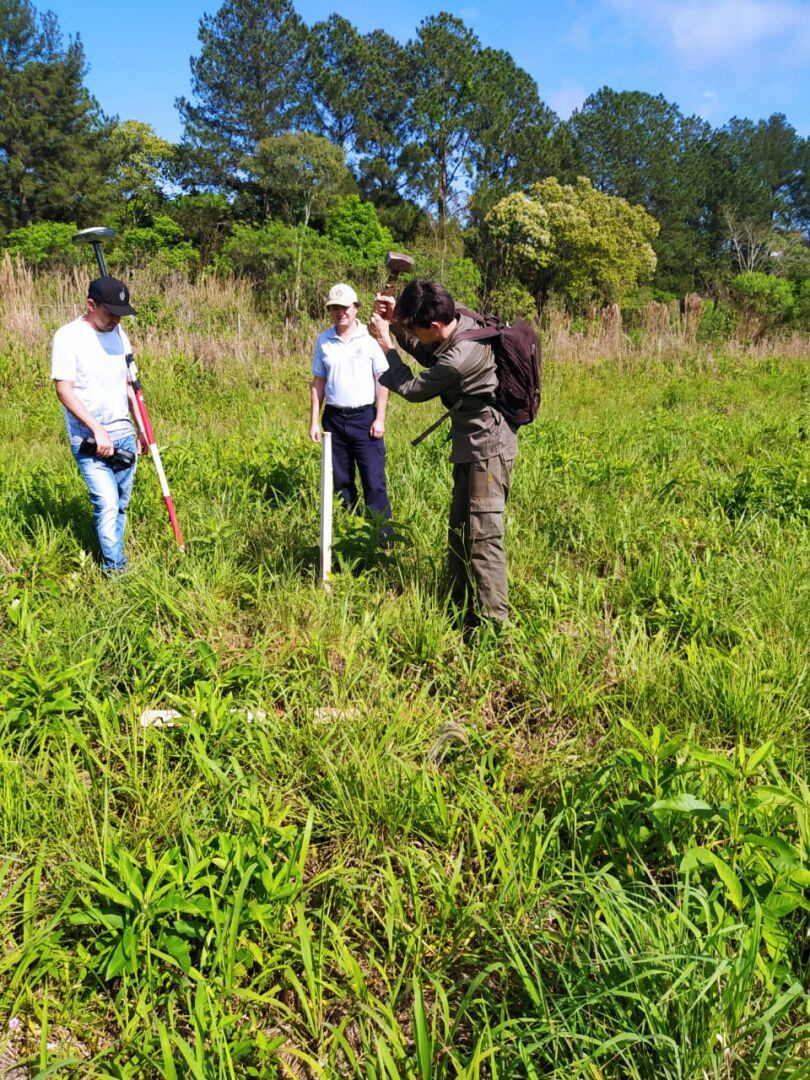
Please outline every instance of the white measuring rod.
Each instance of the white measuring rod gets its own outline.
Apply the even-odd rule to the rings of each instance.
[[[332,547],[333,480],[331,433],[323,432],[321,438],[322,451],[321,462],[321,493],[320,516],[320,579],[324,588],[328,590],[330,586]]]

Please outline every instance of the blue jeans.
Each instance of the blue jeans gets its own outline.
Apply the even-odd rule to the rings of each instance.
[[[95,528],[97,532],[105,572],[123,571],[127,561],[124,555],[124,534],[126,522],[126,514],[130,499],[136,467],[136,462],[130,468],[116,472],[101,458],[78,453],[78,446],[72,446],[73,453],[88,488],[93,508]],[[114,445],[135,452],[136,442],[133,434],[114,440]]]

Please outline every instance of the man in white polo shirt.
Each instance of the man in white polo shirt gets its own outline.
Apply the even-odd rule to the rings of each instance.
[[[59,329],[53,338],[51,375],[63,410],[72,452],[89,490],[104,571],[110,574],[123,570],[126,564],[123,542],[127,511],[134,479],[136,454],[145,452],[146,446],[128,414],[137,417],[137,407],[125,358],[132,351],[129,339],[119,324],[121,316],[136,314],[129,302],[129,290],[123,282],[110,277],[101,277],[89,283],[86,313]]]
[[[391,509],[386,489],[384,432],[388,390],[378,384],[379,376],[388,369],[388,363],[379,345],[357,319],[358,299],[354,289],[345,284],[337,284],[329,292],[326,304],[334,326],[317,337],[312,366],[310,435],[313,442],[321,442],[319,416],[323,402],[323,430],[331,433],[333,472],[335,488],[348,508],[354,509],[358,502],[355,467],[359,473],[367,509],[390,519]],[[387,537],[391,530],[383,529],[383,535]]]

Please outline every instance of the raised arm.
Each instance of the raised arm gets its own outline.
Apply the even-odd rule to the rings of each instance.
[[[390,368],[380,376],[380,384],[395,392],[407,400],[415,402],[430,400],[446,392],[460,387],[460,380],[457,370],[443,358],[436,361],[431,353],[420,345],[432,366],[417,375],[405,364],[391,341],[390,324],[383,315],[375,311],[369,323],[369,329],[384,351]],[[414,352],[416,359],[421,358]]]

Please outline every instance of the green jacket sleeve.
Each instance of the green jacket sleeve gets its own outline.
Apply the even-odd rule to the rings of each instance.
[[[447,392],[460,389],[460,380],[457,370],[440,358],[430,367],[415,376],[411,370],[402,360],[398,352],[392,348],[386,354],[389,366],[389,370],[381,375],[380,384],[393,391],[407,400],[417,402],[430,400]]]

